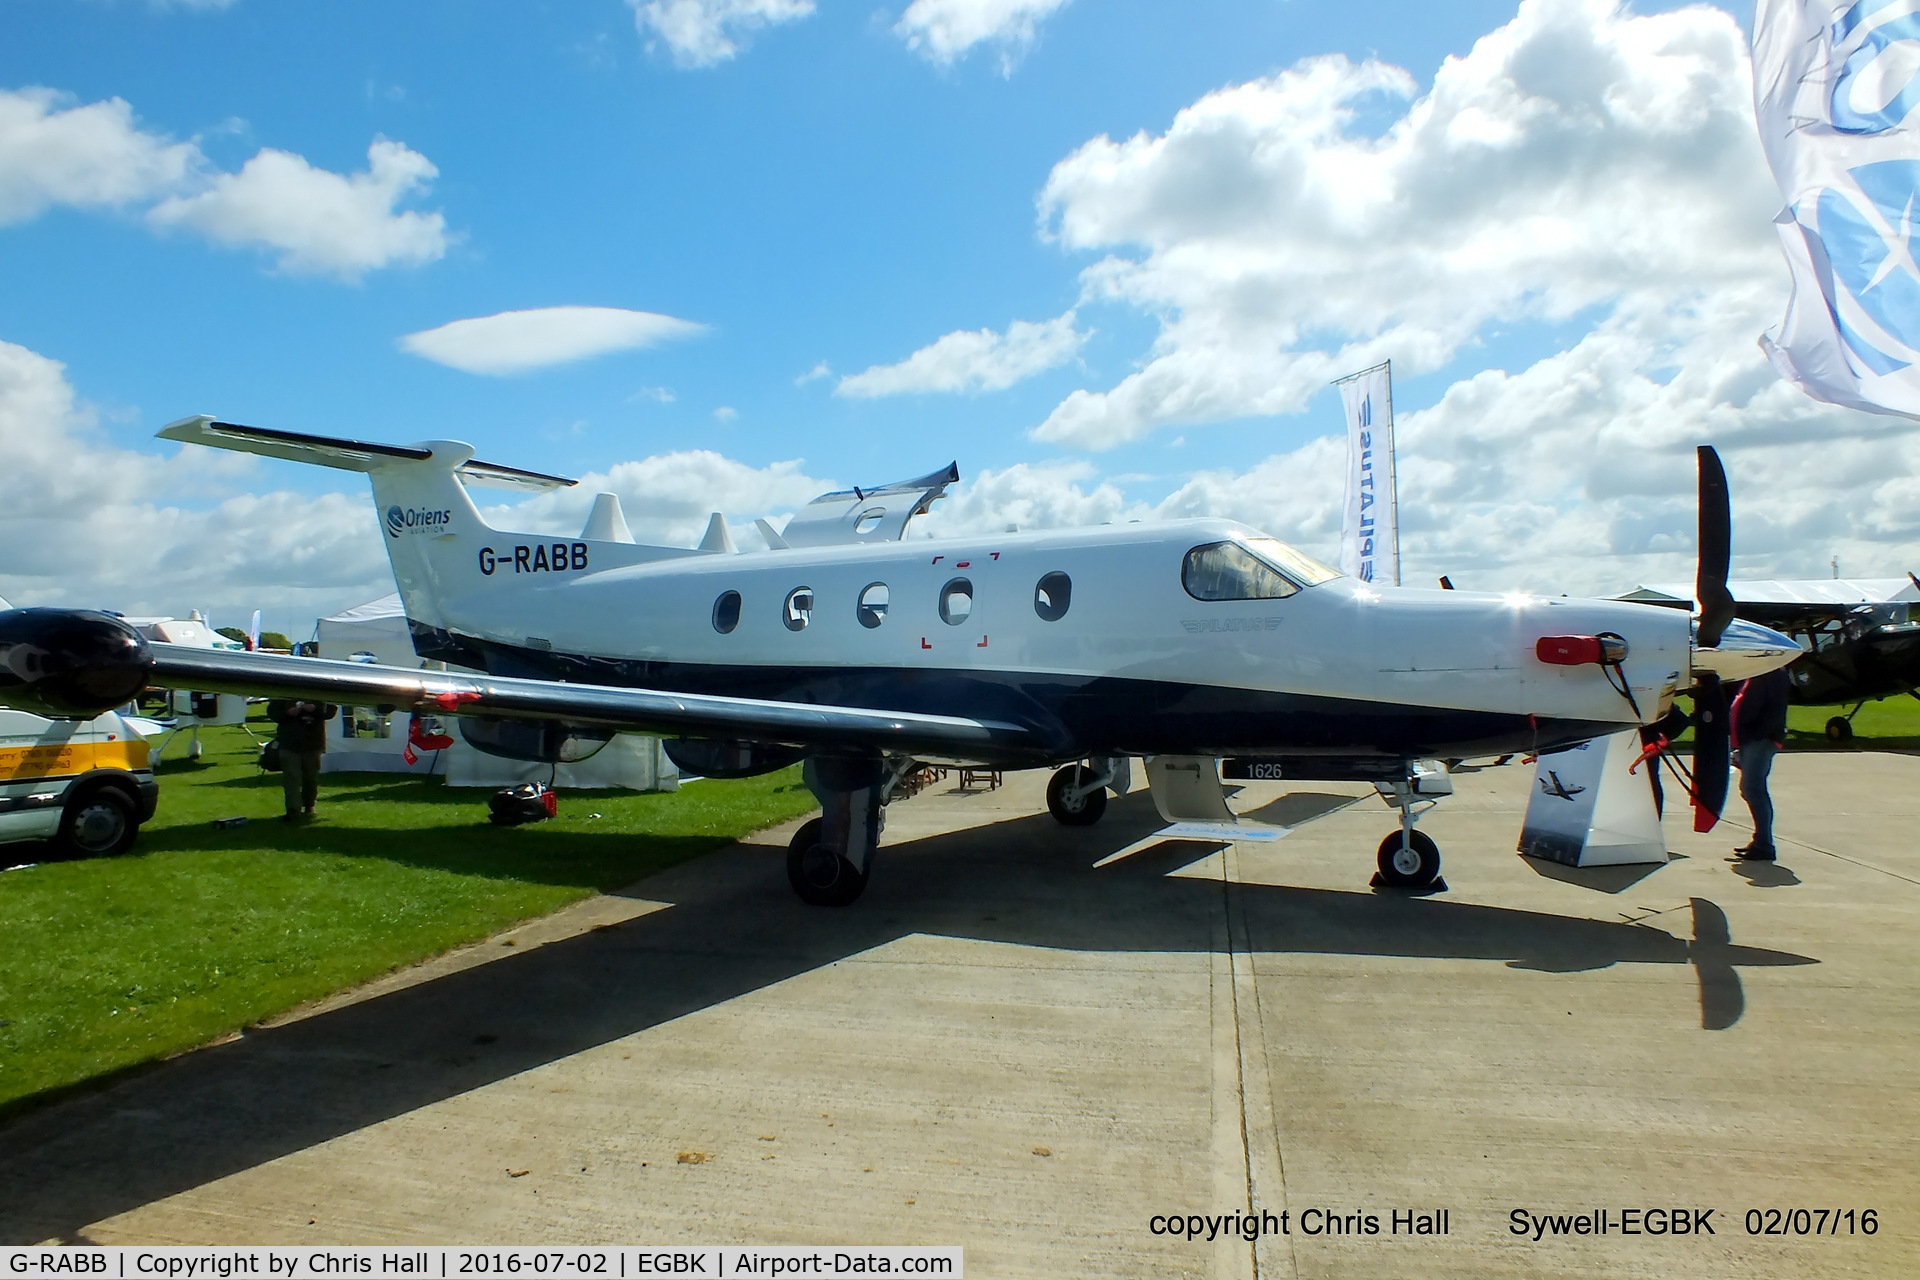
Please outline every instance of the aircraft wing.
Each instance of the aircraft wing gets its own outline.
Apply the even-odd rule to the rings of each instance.
[[[669,736],[747,740],[803,746],[848,746],[958,759],[994,759],[1044,754],[1028,729],[1007,722],[853,707],[796,703],[363,664],[242,651],[203,649],[156,643],[148,646],[152,659],[149,683],[201,691],[299,698],[353,705],[386,706],[423,712],[556,721]]]

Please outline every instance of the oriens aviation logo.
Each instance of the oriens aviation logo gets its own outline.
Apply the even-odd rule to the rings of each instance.
[[[384,522],[390,537],[397,539],[404,533],[443,529],[450,524],[451,511],[414,508],[408,510],[393,504],[385,513]]]

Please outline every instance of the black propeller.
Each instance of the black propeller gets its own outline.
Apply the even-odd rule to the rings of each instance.
[[[1731,518],[1729,493],[1725,472],[1714,448],[1698,446],[1698,562],[1696,592],[1701,608],[1697,642],[1699,648],[1715,648],[1734,613],[1734,602],[1727,586],[1730,563]]]
[[[1730,563],[1731,520],[1729,491],[1724,469],[1713,446],[1698,446],[1698,562],[1696,592],[1701,608],[1695,643],[1697,648],[1715,648],[1734,615],[1734,602],[1727,585]],[[1718,675],[1704,671],[1697,676],[1694,694],[1695,749],[1693,771],[1694,830],[1709,832],[1718,822],[1726,801],[1730,782],[1731,729],[1727,696]]]

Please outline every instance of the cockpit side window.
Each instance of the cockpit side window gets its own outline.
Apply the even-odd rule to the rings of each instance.
[[[1286,598],[1297,592],[1300,587],[1237,542],[1223,541],[1195,547],[1186,554],[1182,568],[1182,582],[1187,592],[1197,600],[1212,601]]]

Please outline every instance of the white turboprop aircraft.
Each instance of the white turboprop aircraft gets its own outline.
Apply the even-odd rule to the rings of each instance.
[[[1701,617],[1621,602],[1394,588],[1359,583],[1242,524],[1217,518],[905,542],[906,526],[958,478],[954,467],[918,480],[818,497],[757,552],[737,552],[718,514],[698,549],[634,544],[612,495],[601,495],[579,539],[501,531],[481,519],[467,484],[545,489],[574,482],[473,460],[472,446],[446,440],[396,447],[235,425],[200,416],[168,425],[161,437],[368,473],[418,653],[474,672],[402,669],[150,643],[109,615],[41,608],[0,613],[0,702],[46,714],[81,715],[123,703],[145,684],[310,698],[456,715],[473,745],[524,759],[578,760],[621,730],[662,734],[681,767],[710,776],[747,776],[799,762],[824,812],[797,835],[787,860],[792,887],[810,904],[845,905],[863,890],[892,786],[918,761],[1020,768],[1064,764],[1048,789],[1052,813],[1069,825],[1096,821],[1133,756],[1147,757],[1157,801],[1168,818],[1227,817],[1217,763],[1228,757],[1242,776],[1374,781],[1402,814],[1377,859],[1386,883],[1421,887],[1437,877],[1439,850],[1411,821],[1435,759],[1546,750],[1657,720],[1680,689],[1768,671],[1799,654],[1791,639],[1707,607]],[[1717,456],[1702,448],[1702,600],[1726,573],[1727,504]],[[1724,749],[1698,784],[1703,812],[1716,817],[1727,786]]]

